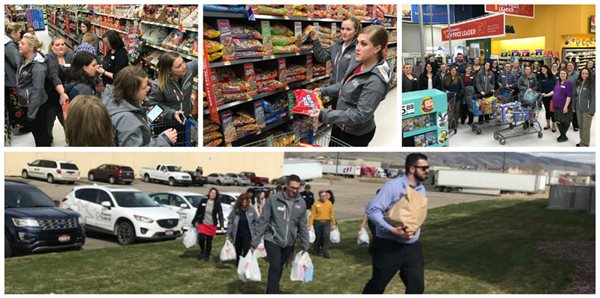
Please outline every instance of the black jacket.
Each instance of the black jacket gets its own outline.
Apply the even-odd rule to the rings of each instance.
[[[427,90],[428,86],[428,78],[425,72],[424,72],[419,76],[418,81],[419,89],[422,90]],[[440,77],[437,73],[434,72],[434,74],[432,78],[432,82],[433,88],[441,91],[443,87],[442,86],[442,81]]]
[[[418,79],[417,77],[413,75],[413,80],[410,80],[403,72],[402,74],[402,91],[403,93],[406,92],[418,91],[419,89]]]
[[[214,205],[212,214],[214,222],[218,222],[218,227],[224,228],[224,219],[223,212],[220,201],[218,198],[214,200]],[[203,221],[206,207],[208,199],[202,199],[199,204],[191,224],[194,226],[197,223],[201,224]]]

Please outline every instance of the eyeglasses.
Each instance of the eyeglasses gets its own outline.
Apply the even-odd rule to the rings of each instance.
[[[431,168],[428,166],[414,166],[412,167],[418,168],[424,171],[427,171]]]

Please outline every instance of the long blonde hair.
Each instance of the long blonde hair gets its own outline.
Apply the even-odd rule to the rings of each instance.
[[[115,146],[112,121],[104,104],[95,95],[78,95],[73,99],[68,111],[68,116],[65,120],[65,136],[69,146],[97,146],[110,147]]]
[[[176,53],[172,52],[165,52],[160,55],[158,63],[158,85],[160,91],[165,91],[168,85],[168,83],[171,73],[171,69],[173,64],[176,59],[180,57],[180,55]]]
[[[37,52],[42,48],[43,44],[43,42],[39,41],[39,39],[34,35],[30,33],[25,33],[22,38],[23,40],[24,38],[33,49],[33,52]]]

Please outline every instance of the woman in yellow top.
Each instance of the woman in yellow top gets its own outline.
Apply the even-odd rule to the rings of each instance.
[[[328,248],[331,229],[337,226],[334,213],[333,204],[327,199],[328,195],[327,191],[319,191],[319,200],[314,203],[312,207],[308,225],[309,229],[314,225],[314,229],[316,237],[314,244],[314,254],[319,255],[322,248],[323,256],[326,258],[330,258]]]

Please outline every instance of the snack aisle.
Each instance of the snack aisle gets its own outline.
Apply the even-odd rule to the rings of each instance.
[[[345,16],[354,16],[365,26],[374,23],[380,23],[388,29],[389,39],[386,59],[393,70],[392,84],[396,86],[396,5],[249,5],[245,6],[217,5],[204,5],[203,33],[204,41],[204,131],[204,146],[326,146],[330,125],[315,127],[315,121],[307,116],[291,112],[296,103],[294,92],[303,89],[310,90],[327,86],[332,70],[331,62],[319,64],[312,53],[312,44],[308,38],[308,33],[313,28],[319,32],[319,40],[323,46],[331,46],[339,35],[340,26]],[[335,101],[325,97],[320,99],[326,109],[335,105]],[[396,89],[391,89],[389,93],[395,93]]]
[[[48,17],[48,32],[50,37],[59,36],[63,37],[69,49],[73,50],[77,47],[80,34],[79,24],[81,20],[87,19],[92,23],[95,33],[100,39],[99,56],[103,56],[110,49],[103,42],[101,36],[108,30],[116,30],[121,36],[129,54],[130,64],[142,66],[152,80],[157,78],[157,67],[159,56],[164,52],[168,51],[177,52],[186,62],[198,59],[198,6],[193,5],[47,5],[45,7]],[[193,108],[191,119],[182,125],[167,122],[159,119],[152,124],[152,128],[155,133],[159,133],[165,129],[172,127],[178,129],[178,146],[197,146],[198,88],[198,78],[195,76],[192,97]],[[100,93],[103,88],[97,88]]]

